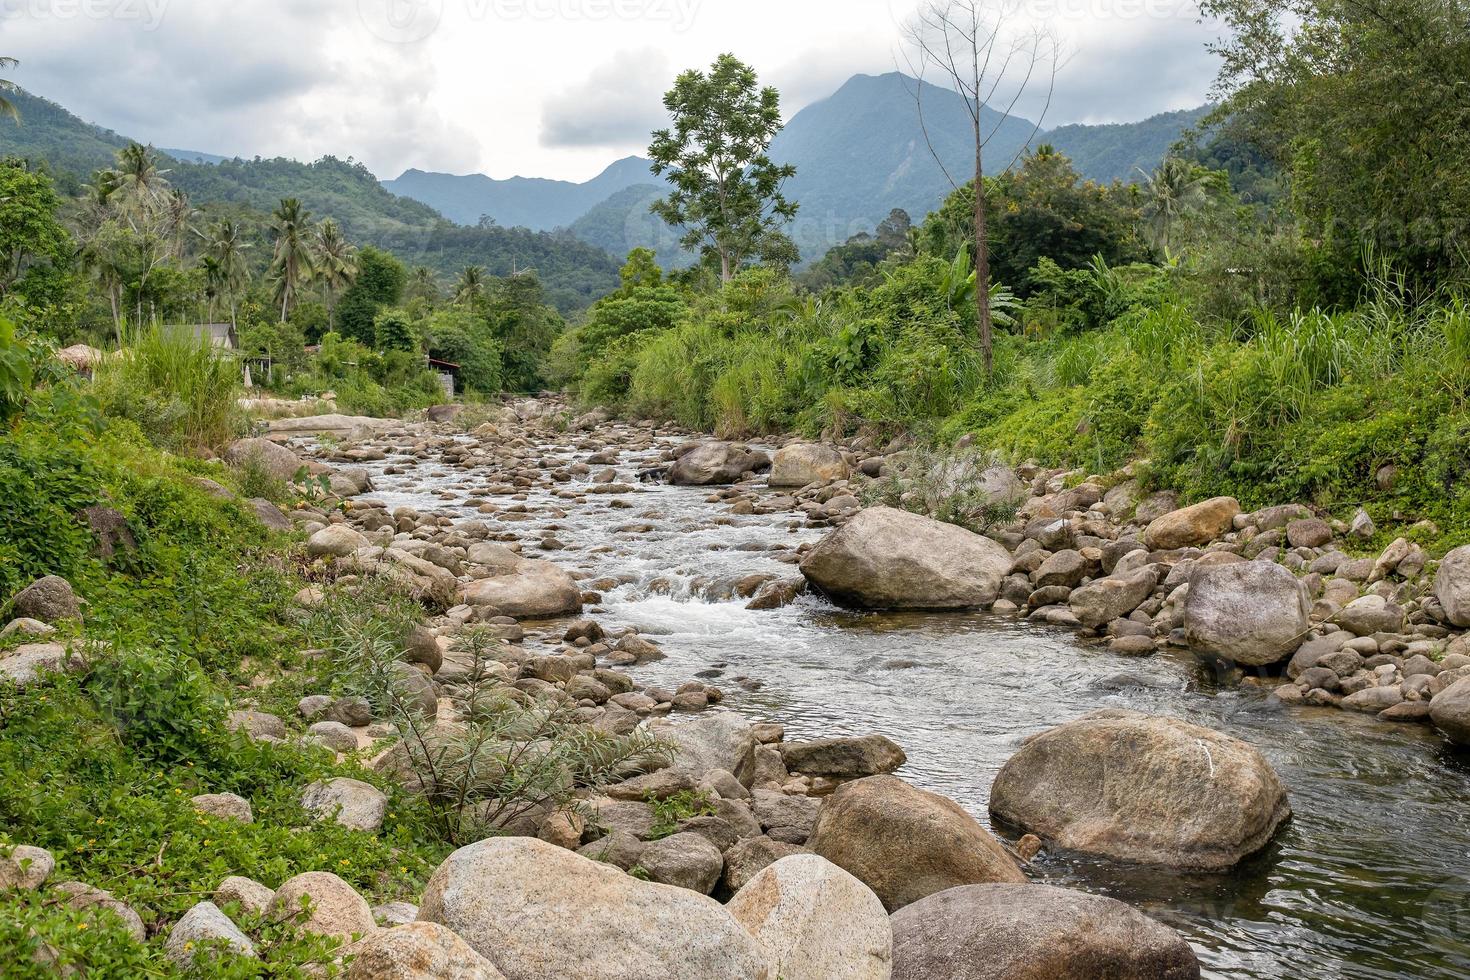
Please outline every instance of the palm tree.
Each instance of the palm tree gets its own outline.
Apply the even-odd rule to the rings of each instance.
[[[435,272],[427,266],[418,266],[411,271],[409,279],[409,295],[431,301],[437,300],[439,296],[439,283]]]
[[[114,193],[121,194],[121,208],[132,218],[149,217],[163,201],[168,191],[167,171],[159,169],[157,156],[151,148],[133,142],[118,151],[116,167],[112,173],[111,179],[114,186]]]
[[[201,258],[200,263],[204,279],[204,294],[206,302],[206,322],[214,323],[214,315],[217,301],[225,291],[224,274],[218,260],[211,256],[206,255]]]
[[[1167,255],[1169,250],[1174,223],[1194,212],[1208,200],[1209,188],[1209,177],[1207,172],[1178,157],[1166,157],[1152,174],[1144,174],[1143,188],[1145,201],[1144,212],[1156,245]]]
[[[171,241],[173,255],[177,259],[183,259],[183,244],[184,236],[190,229],[189,221],[198,213],[193,207],[186,192],[180,189],[174,188],[161,198],[161,216],[165,231]]]
[[[274,255],[271,271],[276,280],[276,295],[281,305],[280,323],[286,322],[290,306],[295,298],[297,286],[309,273],[311,266],[307,229],[310,215],[296,198],[283,199],[272,215],[272,232],[274,243]]]
[[[328,307],[328,330],[334,329],[332,322],[336,296],[354,281],[357,270],[356,248],[344,237],[338,224],[329,217],[318,225],[311,243],[313,268],[316,280],[321,284],[324,304]]]
[[[454,288],[454,301],[459,304],[467,304],[472,303],[483,295],[484,289],[484,271],[482,267],[476,266],[469,266],[464,268]]]
[[[220,292],[229,299],[232,326],[237,326],[237,310],[238,298],[249,280],[249,269],[243,252],[250,246],[243,239],[243,234],[239,226],[232,220],[222,219],[210,227],[205,237],[206,261],[212,261],[218,270]]]
[[[18,123],[20,119],[19,112],[14,103],[0,95],[0,116],[7,116]],[[18,60],[12,57],[6,57],[0,56],[0,69],[7,69],[15,67],[19,64]],[[4,79],[0,79],[0,91],[15,91],[17,87],[14,82]]]

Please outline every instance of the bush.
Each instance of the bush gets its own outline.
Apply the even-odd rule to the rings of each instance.
[[[175,450],[218,451],[243,430],[243,419],[237,403],[242,387],[241,367],[235,357],[212,346],[209,341],[185,330],[154,326],[135,334],[119,356],[104,360],[97,370],[96,393],[107,414],[128,419],[138,425],[156,445]]]

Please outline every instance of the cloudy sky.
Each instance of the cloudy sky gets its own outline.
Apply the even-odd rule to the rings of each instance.
[[[662,122],[661,94],[680,69],[706,65],[723,50],[735,52],[781,90],[787,115],[829,94],[854,72],[888,72],[903,61],[902,35],[917,0],[0,0],[0,53],[22,60],[9,78],[98,124],[157,145],[244,156],[354,156],[384,178],[408,168],[587,180],[614,158],[644,149],[648,132]],[[1047,123],[1125,121],[1204,102],[1215,68],[1203,45],[1215,35],[1189,0],[1002,0],[1025,3],[1028,14],[1051,25],[1070,50]]]

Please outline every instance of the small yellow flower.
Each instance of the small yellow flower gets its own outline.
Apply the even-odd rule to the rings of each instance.
[[[79,922],[77,928],[80,930],[86,930],[90,925],[86,922]]]
[[[172,791],[177,795],[181,795],[182,791],[181,789],[177,788],[176,788]]]

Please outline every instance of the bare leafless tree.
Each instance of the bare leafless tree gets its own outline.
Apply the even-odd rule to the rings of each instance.
[[[1057,73],[1063,62],[1062,44],[1054,31],[1029,15],[1025,0],[923,0],[907,27],[905,56],[911,74],[917,81],[912,90],[926,144],[953,187],[960,187],[931,141],[924,110],[930,76],[938,79],[938,87],[959,93],[968,113],[974,141],[974,298],[986,376],[993,371],[993,324],[989,299],[989,264],[983,167],[985,148],[1029,91],[1040,103],[1031,137],[1023,144],[1022,151],[1039,130],[1051,103]],[[992,123],[986,116],[987,108],[997,114]]]

